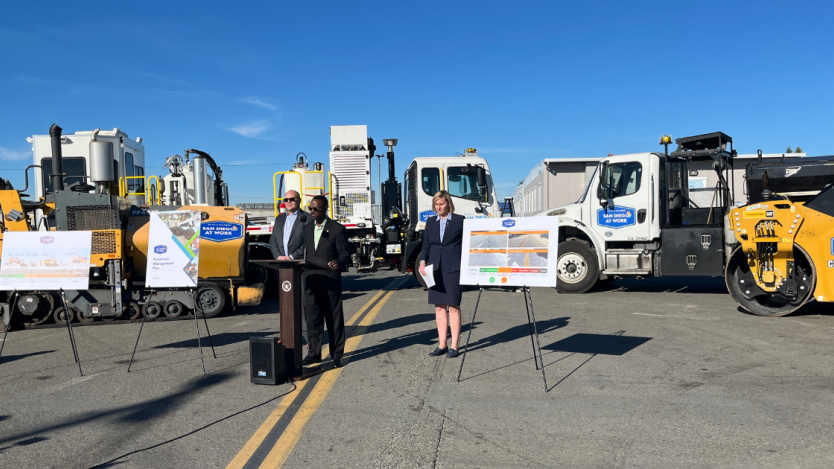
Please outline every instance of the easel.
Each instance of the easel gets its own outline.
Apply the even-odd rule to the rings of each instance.
[[[545,392],[548,392],[547,384],[539,339],[533,307],[531,292],[529,287],[523,285],[522,289],[524,293],[525,305],[527,311],[528,323],[535,364],[537,370],[541,369],[544,384]],[[458,376],[457,380],[459,383],[463,367],[476,316],[481,295],[485,291],[485,286],[480,286],[479,292],[469,329],[468,335],[464,349]]]
[[[73,330],[71,324],[70,310],[68,307],[64,290],[60,289],[59,291],[64,311],[74,359],[78,366],[80,375],[83,377],[83,373],[78,352]],[[2,352],[4,348],[11,323],[12,318],[18,297],[17,291],[12,291],[13,300],[10,304],[8,319],[8,323],[6,324],[6,330],[4,334],[3,343],[0,347],[0,356],[2,356]]]
[[[201,338],[198,317],[198,312],[203,313],[198,303],[195,289],[191,287],[190,292],[194,306],[194,315],[197,334],[197,341],[201,360],[203,375],[205,375],[206,371],[201,343]],[[131,368],[141,335],[146,317],[143,312],[140,328],[128,368],[127,372],[129,373]],[[217,359],[213,345],[205,314],[203,314],[204,323],[214,358]],[[153,299],[154,291],[152,288],[147,300],[149,302]]]

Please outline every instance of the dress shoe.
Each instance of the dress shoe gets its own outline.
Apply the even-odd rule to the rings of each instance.
[[[456,350],[452,348],[450,348],[446,354],[447,358],[455,358],[459,356],[459,352]]]
[[[307,355],[303,360],[302,363],[303,366],[308,366],[314,364],[318,364],[322,362],[322,360],[320,356]]]
[[[437,347],[436,349],[428,354],[430,356],[439,356],[444,354],[447,353],[447,349],[445,348],[440,349],[442,348]]]
[[[341,359],[334,358],[332,361],[332,369],[341,368],[343,365],[343,363]]]

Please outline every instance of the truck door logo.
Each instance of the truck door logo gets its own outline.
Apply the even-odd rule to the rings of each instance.
[[[701,236],[701,243],[704,250],[708,250],[710,245],[711,245],[711,235],[707,234],[705,234]]]
[[[419,214],[420,221],[426,222],[424,221],[426,221],[430,218],[437,215],[437,213],[433,211],[429,210],[430,211],[424,211]]]
[[[686,262],[688,266],[689,270],[694,270],[694,269],[697,264],[697,256],[695,255],[687,255],[686,258]]]
[[[598,225],[615,229],[635,225],[636,221],[636,210],[633,208],[619,206],[607,210],[603,209],[598,209]]]
[[[210,222],[201,223],[200,230],[201,231],[200,238],[217,242],[221,242],[243,238],[243,224],[223,221],[212,221]]]

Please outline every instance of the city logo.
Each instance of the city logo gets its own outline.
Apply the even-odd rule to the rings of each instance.
[[[420,221],[425,222],[431,217],[435,216],[438,214],[434,211],[428,210],[430,211],[426,211],[420,212],[419,217]]]
[[[614,229],[618,229],[637,224],[636,223],[636,209],[622,206],[617,206],[616,208],[598,209],[597,224],[600,226]]]
[[[291,283],[288,281],[284,281],[282,284],[282,288],[284,292],[290,292],[292,287]]]
[[[154,247],[154,252],[157,254],[163,254],[167,252],[167,246],[163,245],[159,245]]]
[[[502,222],[502,225],[505,227],[509,228],[514,226],[516,222],[514,221],[516,220],[509,219],[511,220],[506,220]]]
[[[44,236],[40,238],[40,242],[43,244],[49,244],[53,242],[54,240],[54,238],[50,236]]]

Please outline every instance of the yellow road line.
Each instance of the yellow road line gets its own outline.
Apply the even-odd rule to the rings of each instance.
[[[309,381],[309,380],[297,382],[295,392],[282,399],[279,404],[236,456],[228,465],[226,469],[239,469],[244,467],[247,462],[288,408],[300,394],[300,392]]]
[[[296,392],[287,396],[279,402],[278,406],[244,446],[236,456],[229,464],[226,469],[242,469],[257,450],[260,445],[272,429],[277,423],[299,394],[301,390],[309,381],[305,380],[297,384]],[[378,300],[389,289],[395,289],[404,281],[405,277],[401,277],[387,284],[383,290],[378,291],[366,304],[362,306],[356,314],[347,321],[346,327],[353,326],[372,304]],[[327,344],[324,344],[322,351],[325,356],[328,353]],[[351,338],[346,343],[346,353],[348,345],[353,343]],[[372,315],[376,316],[376,312]]]
[[[345,367],[341,367],[324,374],[289,424],[284,432],[259,468],[277,468],[282,466],[294,448],[301,436],[303,428],[318,409]],[[342,363],[347,364],[349,355],[358,347],[367,329],[389,298],[393,295],[394,290],[388,292],[366,316],[361,320],[357,333],[347,340],[345,348],[345,358]]]

